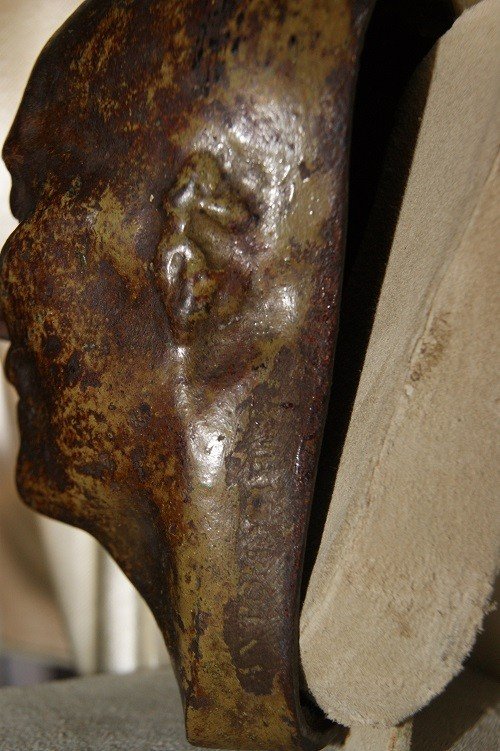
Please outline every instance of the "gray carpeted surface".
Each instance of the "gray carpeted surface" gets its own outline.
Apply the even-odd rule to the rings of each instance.
[[[0,751],[194,751],[185,738],[180,699],[171,668],[156,671],[146,671],[127,676],[101,676],[56,682],[26,689],[0,689]],[[411,751],[500,751],[499,683],[478,674],[467,671],[451,683],[446,692],[415,717]],[[366,740],[359,746],[354,732],[342,751],[356,751],[367,748]]]
[[[0,751],[186,751],[193,748],[186,742],[178,690],[170,669],[157,671],[146,671],[127,676],[101,676],[57,682],[26,689],[1,689],[0,694]]]

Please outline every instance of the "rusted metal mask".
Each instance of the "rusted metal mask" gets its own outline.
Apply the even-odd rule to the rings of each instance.
[[[300,676],[298,637],[299,599],[305,540],[327,404],[337,325],[345,227],[349,127],[358,57],[372,0],[88,0],[48,44],[36,65],[3,154],[13,177],[12,211],[21,222],[1,255],[1,305],[12,343],[6,369],[20,396],[21,447],[17,480],[22,497],[34,509],[89,531],[108,549],[148,602],[166,638],[183,697],[188,739],[199,745],[236,749],[313,749],[324,746],[341,730],[326,720],[309,696]]]

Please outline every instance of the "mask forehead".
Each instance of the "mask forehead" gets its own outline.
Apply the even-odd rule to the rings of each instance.
[[[181,3],[151,1],[122,2],[85,2],[45,48],[30,80],[4,152],[6,161],[13,174],[23,174],[38,188],[49,168],[65,176],[78,172],[93,176],[120,171],[120,161],[125,159],[123,175],[150,175],[154,165],[161,165],[163,180],[169,167],[174,174],[186,152],[187,134],[193,130],[204,131],[210,122],[224,126],[230,122],[238,98],[244,103],[254,87],[255,109],[268,107],[270,122],[283,114],[273,97],[288,91],[290,100],[298,103],[295,120],[315,124],[319,131],[343,126],[324,119],[327,95],[332,101],[341,94],[343,84],[342,69],[333,85],[325,80],[325,68],[332,62],[345,67],[348,55],[340,56],[336,42],[350,32],[351,15],[340,3],[322,2],[313,17],[306,19],[297,2],[290,10],[275,4],[264,28],[260,25],[261,3],[254,1],[241,10],[238,3],[230,2],[208,8],[192,0]],[[274,171],[279,165],[279,141],[274,134],[266,147]],[[308,139],[309,147],[328,140],[330,133],[322,132]],[[266,124],[265,112],[253,117],[253,123]],[[320,35],[326,36],[320,52],[315,50]],[[331,59],[318,66],[318,57]]]
[[[133,150],[136,169],[147,168],[148,161],[156,157],[156,151],[190,114],[190,109],[195,100],[190,62],[193,41],[185,34],[177,34],[174,19],[180,24],[185,13],[189,14],[188,2],[183,4],[183,12],[171,12],[172,22],[166,26],[163,18],[176,4],[167,2],[118,3],[106,1],[85,3],[45,47],[36,65],[27,87],[19,111],[4,149],[4,159],[15,174],[22,170],[39,182],[48,168],[62,174],[79,169],[89,175],[106,172],[112,162],[130,156]],[[194,16],[198,15],[192,2]],[[160,92],[162,101],[157,101]]]

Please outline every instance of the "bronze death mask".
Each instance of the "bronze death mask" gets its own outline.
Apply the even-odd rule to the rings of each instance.
[[[336,731],[311,702],[300,679],[298,636],[299,594],[306,533],[329,390],[337,325],[344,239],[349,128],[358,57],[371,0],[246,0],[88,0],[49,42],[36,65],[3,154],[13,177],[12,208],[20,223],[1,255],[1,304],[12,344],[5,368],[18,393],[22,442],[18,465],[18,486],[25,502],[38,511],[89,531],[106,547],[148,602],[167,641],[182,693],[188,737],[195,744],[238,749],[312,749],[325,745]]]

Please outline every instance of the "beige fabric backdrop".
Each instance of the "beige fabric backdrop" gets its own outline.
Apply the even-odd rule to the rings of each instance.
[[[14,394],[1,375],[0,380],[0,642],[6,648],[32,652],[61,660],[74,660],[83,673],[98,670],[127,671],[143,665],[155,665],[167,658],[161,637],[147,608],[120,571],[94,540],[84,533],[53,521],[36,516],[22,506],[16,495],[13,478],[17,438],[14,414]],[[0,0],[0,140],[3,144],[37,55],[50,36],[79,4],[81,0]],[[16,225],[8,209],[10,178],[2,162],[0,169],[0,247]],[[6,346],[1,344],[0,355],[5,356]]]
[[[457,674],[473,645],[487,608],[498,560],[498,543],[500,538],[498,412],[500,246],[498,146],[500,139],[500,0],[484,0],[458,19],[415,73],[405,96],[359,265],[354,270],[354,289],[362,291],[381,246],[394,200],[393,189],[415,122],[419,127],[382,288],[343,449],[322,542],[309,585],[301,619],[301,649],[306,679],[317,701],[330,717],[346,724],[396,724],[422,707]],[[351,300],[353,318],[363,303],[351,286]],[[415,108],[422,98],[426,105],[422,114]]]

